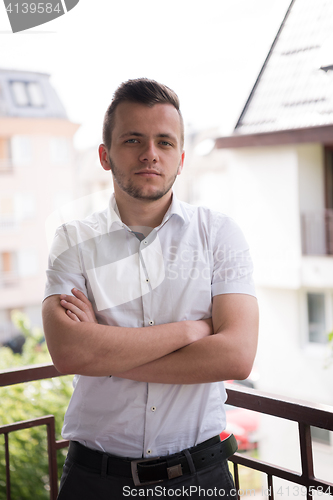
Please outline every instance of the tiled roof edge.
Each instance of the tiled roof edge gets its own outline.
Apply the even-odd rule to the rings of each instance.
[[[259,73],[252,89],[249,95],[242,111],[238,119],[234,129],[235,131],[240,125],[240,123],[244,116],[252,99],[254,93],[258,85],[262,75],[265,69],[278,40],[282,30],[285,24],[293,6],[296,0],[292,0],[289,6],[282,22],[272,44],[261,69]]]

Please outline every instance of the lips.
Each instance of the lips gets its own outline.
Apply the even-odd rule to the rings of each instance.
[[[136,172],[136,175],[140,175],[146,177],[153,177],[161,175],[158,171],[151,169],[145,169],[147,170],[142,170],[138,172]]]

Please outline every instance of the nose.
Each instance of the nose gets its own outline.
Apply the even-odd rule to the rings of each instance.
[[[158,152],[154,142],[150,141],[152,142],[146,143],[139,156],[139,160],[142,162],[150,164],[151,163],[155,164],[158,160]]]

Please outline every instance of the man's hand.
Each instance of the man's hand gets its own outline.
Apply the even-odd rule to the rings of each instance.
[[[60,295],[60,302],[61,306],[65,309],[67,314],[73,321],[80,322],[85,322],[98,323],[91,303],[84,293],[74,287],[72,290],[71,290],[74,296],[64,294]]]

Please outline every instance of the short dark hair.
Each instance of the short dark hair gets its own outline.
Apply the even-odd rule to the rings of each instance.
[[[183,146],[184,138],[184,125],[182,115],[180,111],[180,106],[179,99],[176,93],[168,87],[153,80],[145,78],[138,79],[133,79],[122,83],[114,93],[112,101],[107,110],[104,117],[103,128],[103,142],[109,152],[111,145],[111,137],[114,124],[115,110],[120,103],[126,101],[144,104],[149,107],[153,107],[157,103],[173,105],[178,112],[180,118],[181,132],[181,147]]]

